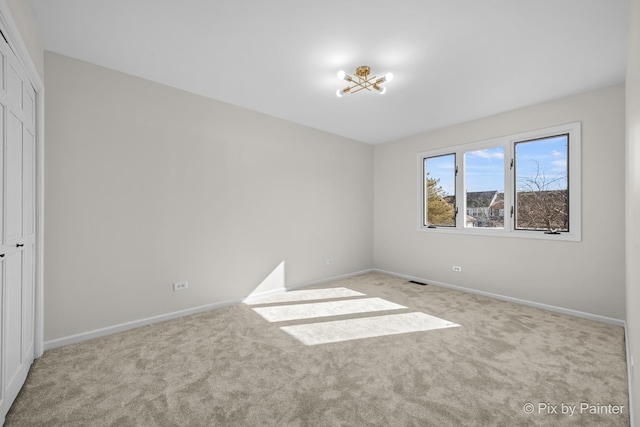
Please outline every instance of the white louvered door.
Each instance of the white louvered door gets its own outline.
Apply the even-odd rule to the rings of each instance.
[[[0,198],[2,204],[0,211],[0,279],[2,286],[0,301],[2,339],[0,343],[0,355],[1,359],[0,422],[2,421],[24,382],[34,358],[35,324],[35,171],[35,92],[18,61],[4,39],[0,36],[0,134],[2,141],[0,149]]]

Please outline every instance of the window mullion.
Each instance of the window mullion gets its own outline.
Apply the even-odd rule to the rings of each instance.
[[[505,154],[505,176],[504,205],[505,231],[511,233],[514,229],[515,202],[514,198],[515,180],[514,141],[509,141],[504,144]]]
[[[456,207],[457,211],[456,218],[456,228],[460,229],[464,228],[465,207],[464,194],[464,183],[465,179],[464,174],[464,157],[460,151],[455,152],[456,164]]]

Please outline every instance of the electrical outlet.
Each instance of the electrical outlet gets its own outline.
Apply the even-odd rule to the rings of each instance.
[[[463,269],[459,266],[453,266],[452,268],[454,272],[461,272],[462,270]]]
[[[173,284],[173,290],[176,291],[180,291],[188,289],[188,282],[177,282]]]
[[[333,264],[333,259],[327,259],[326,262],[327,265],[329,265]]]

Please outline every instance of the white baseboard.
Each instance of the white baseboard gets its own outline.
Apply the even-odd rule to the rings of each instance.
[[[281,287],[283,288],[279,288],[261,292],[255,293],[253,293],[242,299],[242,302],[249,302],[266,297],[272,295],[281,293],[285,292],[289,289],[285,287]]]
[[[502,295],[459,286],[446,283],[408,275],[379,269],[371,270],[378,272],[402,278],[431,284],[468,293],[480,295],[515,303],[529,306],[559,313],[601,322],[618,326],[625,327],[625,322],[622,320],[585,312],[570,309],[522,299]]]
[[[298,284],[281,288],[270,290],[258,293],[253,293],[246,297],[242,302],[248,302],[268,296],[285,292],[303,288],[324,283],[347,278],[362,274],[368,273],[374,271],[373,269],[368,269],[355,272],[321,279],[305,282]]]
[[[287,287],[287,291],[304,288],[315,285],[319,285],[328,282],[345,279],[351,277],[372,272],[376,271],[378,270],[371,268],[373,269],[368,269],[346,274],[335,276],[330,277],[312,281],[306,282],[289,287]]]
[[[96,338],[148,325],[224,307],[237,304],[270,295],[342,279],[374,271],[373,269],[368,269],[360,271],[321,279],[302,283],[284,288],[266,291],[243,298],[238,298],[196,307],[128,322],[76,334],[44,342],[44,350],[47,350]]]
[[[127,322],[107,327],[68,336],[44,342],[44,349],[47,350],[96,338],[160,322],[211,310],[231,305],[237,304],[243,301],[243,298],[239,298],[201,306],[160,315]]]
[[[630,417],[630,427],[634,427],[635,425],[634,417],[633,396],[633,372],[631,362],[631,356],[629,339],[628,338],[626,321],[624,326],[625,334],[625,345],[627,366],[628,380],[629,415]]]

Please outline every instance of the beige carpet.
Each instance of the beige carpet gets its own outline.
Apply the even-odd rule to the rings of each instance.
[[[315,288],[345,288],[365,294],[349,298],[379,298],[408,308],[270,323],[252,309],[287,304],[276,300],[268,304],[239,305],[153,325],[46,352],[36,363],[6,419],[6,426],[426,426],[461,426],[470,425],[525,426],[530,425],[629,426],[629,420],[624,335],[622,328],[432,286],[421,286],[373,272]],[[425,313],[460,326],[306,346],[281,328],[340,320],[373,318],[404,313]],[[338,300],[310,300],[314,303]]]

